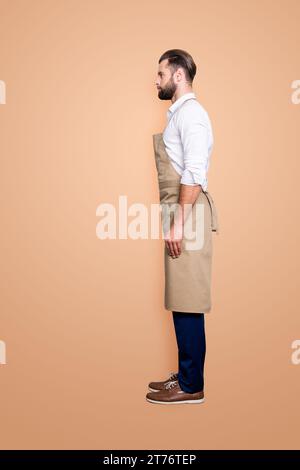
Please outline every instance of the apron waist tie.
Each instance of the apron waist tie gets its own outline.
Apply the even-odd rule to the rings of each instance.
[[[212,197],[208,191],[203,191],[203,192],[206,196],[209,202],[211,209],[211,213],[212,217],[211,222],[212,220],[212,231],[215,231],[217,235],[218,233],[219,235],[219,227],[217,213],[215,205]]]
[[[204,193],[208,200],[211,210],[211,225],[212,231],[215,231],[218,235],[219,233],[219,229],[218,218],[216,208],[212,197],[210,193],[207,191],[202,190],[203,194]],[[169,180],[165,181],[160,181],[159,184],[159,189],[163,189],[167,187],[179,187],[180,185],[180,181],[174,180]]]

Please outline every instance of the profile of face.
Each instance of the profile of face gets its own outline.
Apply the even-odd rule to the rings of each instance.
[[[158,95],[159,99],[164,100],[171,100],[173,96],[177,89],[177,85],[174,81],[174,77],[170,69],[167,65],[168,61],[169,60],[165,59],[159,65],[156,81],[155,83],[159,92],[158,91]]]

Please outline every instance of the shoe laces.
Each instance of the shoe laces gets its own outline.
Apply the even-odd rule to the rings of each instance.
[[[170,389],[175,387],[178,383],[178,380],[175,380],[168,382],[165,387],[166,389]]]
[[[170,381],[174,381],[177,380],[178,376],[178,373],[174,372],[171,372],[169,379]]]

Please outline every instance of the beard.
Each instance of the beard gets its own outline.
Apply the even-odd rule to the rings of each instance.
[[[164,89],[160,89],[158,95],[159,99],[164,100],[171,100],[177,88],[174,82],[172,76],[169,81],[165,86]]]

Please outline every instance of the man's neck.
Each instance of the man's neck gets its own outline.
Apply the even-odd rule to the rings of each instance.
[[[174,94],[171,100],[172,102],[172,104],[176,101],[182,96],[188,93],[192,93],[193,91],[193,89],[191,88],[178,92],[174,92],[176,93]]]

